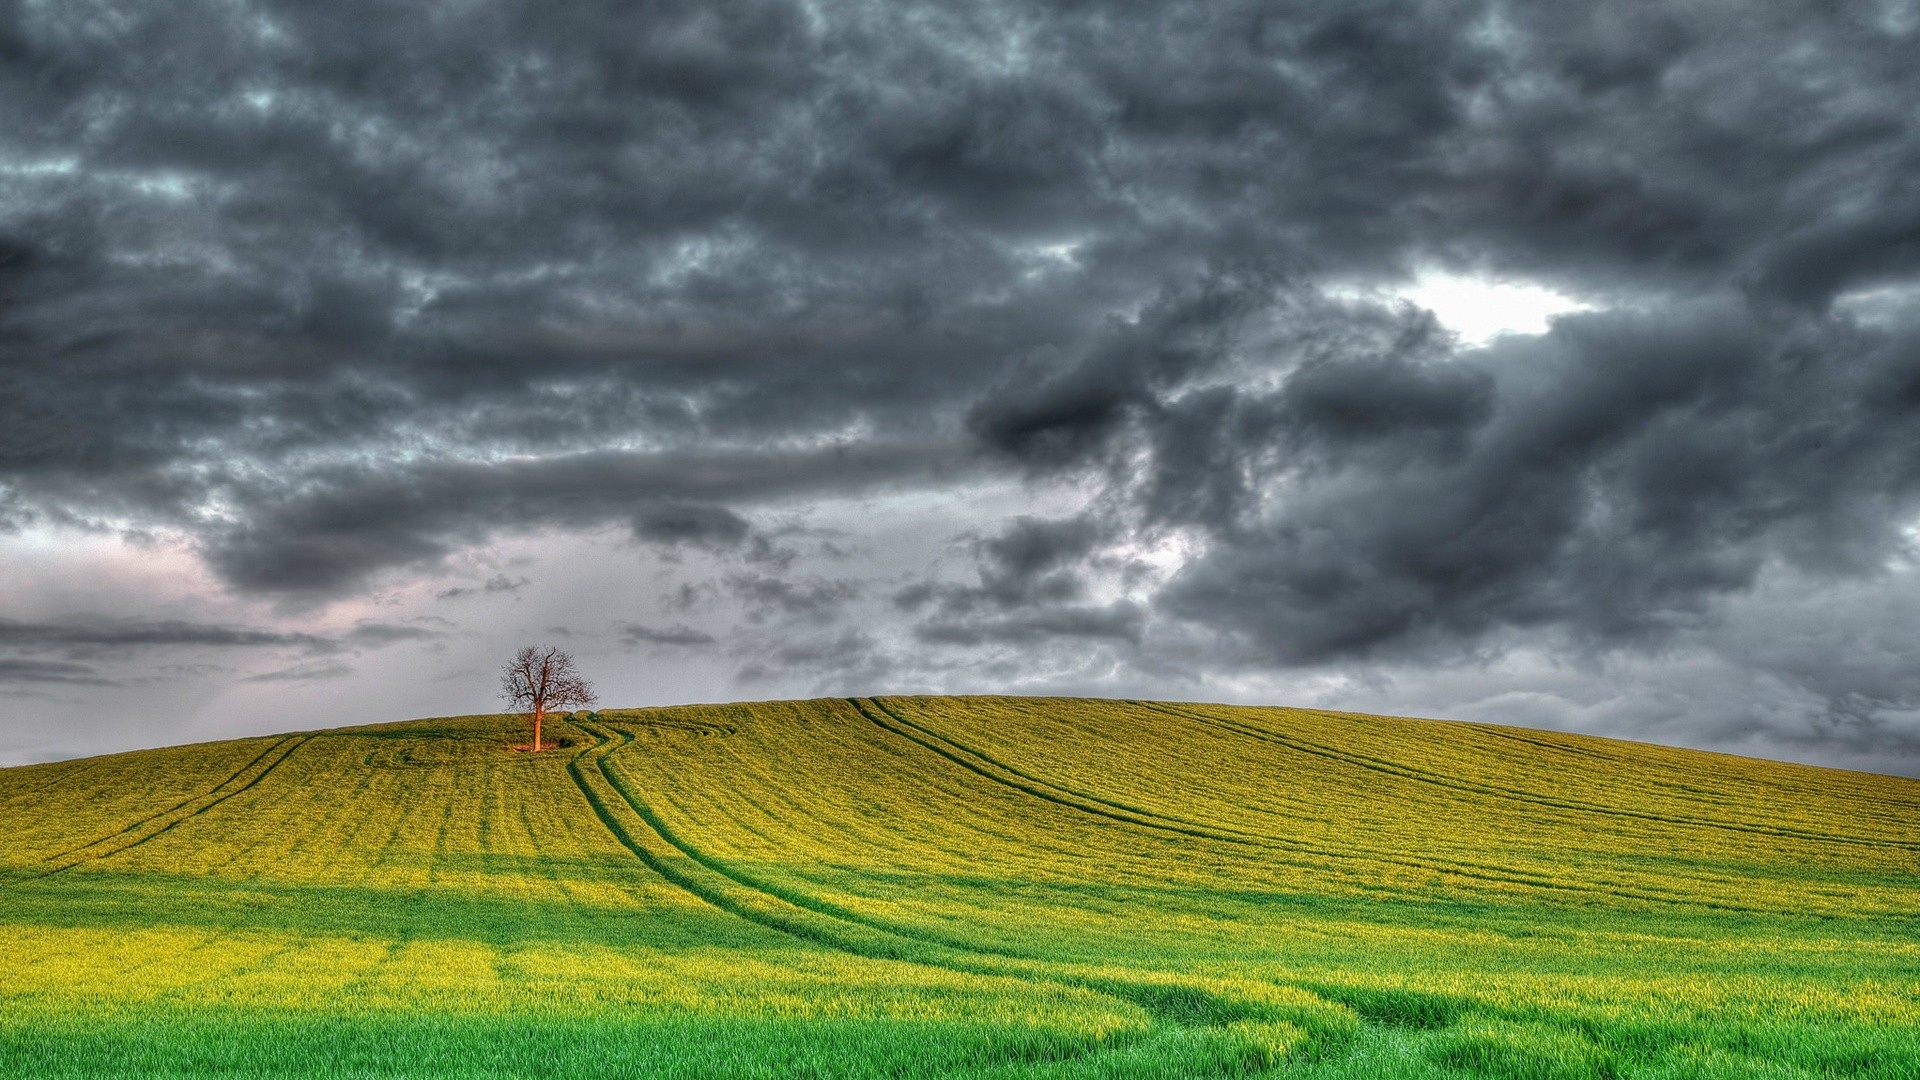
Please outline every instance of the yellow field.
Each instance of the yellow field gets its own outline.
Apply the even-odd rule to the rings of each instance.
[[[1920,782],[1520,729],[1290,710],[1059,699],[881,698],[609,711],[551,725],[568,748],[532,756],[505,748],[525,735],[510,717],[466,717],[207,744],[0,771],[0,1073],[53,1074],[1142,1076],[1238,1074],[1566,1077],[1920,1077]]]

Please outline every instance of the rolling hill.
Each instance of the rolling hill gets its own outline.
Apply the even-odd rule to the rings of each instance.
[[[865,698],[606,711],[549,725],[566,747],[534,756],[507,749],[525,734],[513,717],[475,716],[288,734],[0,770],[0,1075],[942,1076],[1737,1077],[1920,1077],[1920,782],[1524,729],[1271,708],[1025,698]]]

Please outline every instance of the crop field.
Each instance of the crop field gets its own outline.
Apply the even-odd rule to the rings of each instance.
[[[0,770],[0,1076],[1279,1077],[1735,1078],[1920,1077],[1920,782],[1521,729],[1271,708],[1027,698],[861,698],[579,713],[547,727],[562,749],[527,755],[520,719],[475,716],[291,734]]]

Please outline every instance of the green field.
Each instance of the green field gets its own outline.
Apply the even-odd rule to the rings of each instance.
[[[1163,1077],[1261,1074],[1294,1077],[1920,1077],[1920,782],[1513,728],[1260,708],[1018,698],[879,698],[608,711],[548,726],[565,748],[535,755],[508,750],[525,732],[512,717],[462,717],[232,741],[0,770],[0,1075]]]

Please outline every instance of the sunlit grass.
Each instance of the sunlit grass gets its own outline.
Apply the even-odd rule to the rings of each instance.
[[[0,771],[0,1075],[1105,1076],[1920,1077],[1920,783],[1534,731],[1285,710],[1039,699],[887,698],[603,712],[552,725],[570,748],[534,756],[505,749],[525,734],[507,717],[453,718],[153,751]]]

